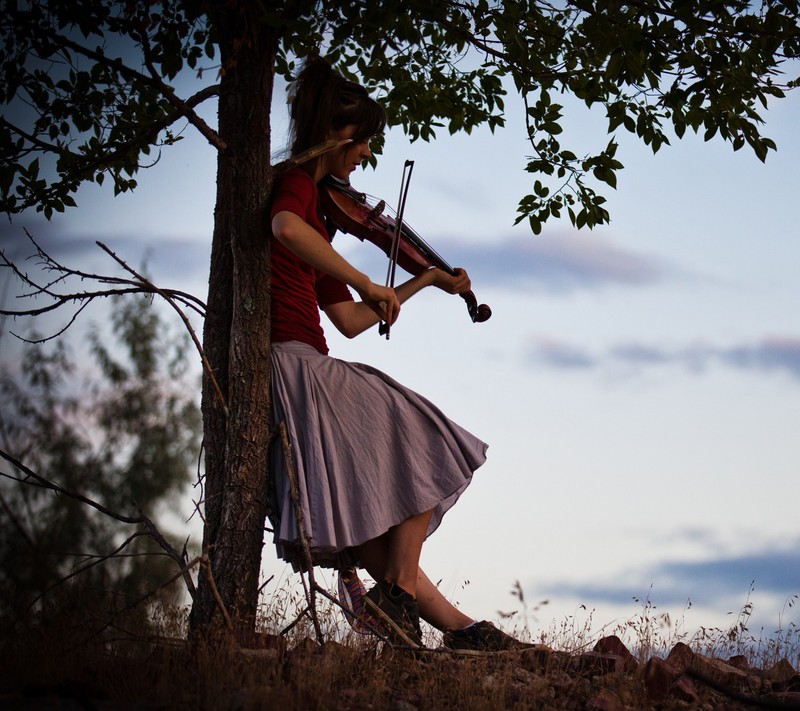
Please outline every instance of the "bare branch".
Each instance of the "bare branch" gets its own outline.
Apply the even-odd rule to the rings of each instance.
[[[184,581],[193,600],[196,595],[196,589],[193,581],[188,573],[188,569],[183,568],[186,561],[185,555],[179,554],[169,542],[163,536],[150,518],[140,511],[145,526],[149,534],[167,554],[171,558],[180,566],[183,572]],[[184,553],[186,548],[184,544]]]
[[[146,291],[162,296],[178,314],[182,320],[200,356],[204,370],[209,378],[216,395],[227,416],[227,404],[200,342],[186,315],[176,304],[171,294],[159,288],[128,265],[103,243],[97,241],[97,244],[122,266],[125,270],[132,274]]]
[[[130,536],[112,552],[106,555],[94,556],[84,556],[90,559],[89,562],[75,569],[69,574],[55,582],[34,598],[29,604],[29,608],[33,607],[36,603],[44,598],[48,593],[67,582],[71,579],[112,558],[118,557],[120,552],[136,539],[147,534],[143,532],[139,531],[134,533]]]
[[[57,309],[70,303],[82,302],[67,324],[56,333],[37,339],[28,339],[12,334],[24,341],[38,343],[53,339],[64,333],[75,321],[80,312],[90,303],[97,298],[134,293],[154,294],[163,298],[179,315],[200,357],[203,368],[227,417],[227,404],[197,335],[181,305],[190,309],[201,316],[205,317],[205,304],[194,296],[178,290],[158,287],[131,267],[111,249],[98,240],[96,244],[134,278],[130,279],[89,273],[67,267],[58,262],[46,253],[26,229],[26,234],[36,248],[44,270],[58,273],[57,278],[46,284],[40,284],[23,271],[0,250],[0,267],[6,266],[25,284],[33,290],[24,296],[46,295],[54,300],[51,304],[33,309],[0,309],[0,315],[21,316],[37,316]],[[51,288],[70,277],[105,284],[113,284],[119,288],[91,290],[65,294],[56,292]]]
[[[206,552],[199,560],[205,569],[210,588],[229,629],[233,629],[233,623],[221,597],[214,578],[209,557]]]
[[[179,571],[167,584],[182,576],[190,594],[194,598],[196,593],[195,586],[188,571],[198,559],[186,566],[185,555],[179,554],[158,529],[153,521],[141,511],[138,517],[123,516],[89,498],[66,489],[60,485],[37,474],[10,454],[0,448],[0,456],[26,475],[20,477],[0,471],[0,476],[27,485],[47,489],[81,502],[116,520],[130,524],[143,524],[146,530],[133,533],[121,544],[108,554],[83,556],[90,561],[81,565],[46,589],[32,600],[29,606],[33,605],[54,589],[99,564],[120,556],[121,552],[132,542],[139,537],[148,536],[158,544],[167,556],[177,563]],[[0,502],[7,509],[6,501],[0,497]],[[26,534],[19,525],[21,533]]]
[[[144,523],[144,516],[126,516],[113,511],[101,504],[83,495],[69,490],[60,485],[37,474],[12,455],[0,448],[0,458],[4,459],[17,469],[25,474],[25,477],[20,477],[0,471],[0,476],[31,485],[50,490],[57,494],[63,495],[85,504],[108,516],[124,523],[133,524]]]

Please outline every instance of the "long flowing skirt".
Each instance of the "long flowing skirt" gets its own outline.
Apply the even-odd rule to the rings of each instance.
[[[306,534],[309,540],[314,564],[335,567],[353,562],[351,548],[378,536],[410,517],[433,509],[428,535],[432,533],[471,481],[473,472],[485,462],[487,445],[449,419],[429,401],[372,367],[323,355],[302,342],[273,343],[272,396],[274,424],[286,423]],[[271,449],[270,469],[273,497],[272,518],[278,555],[298,568],[304,567],[294,507],[291,500],[285,449],[277,437]]]

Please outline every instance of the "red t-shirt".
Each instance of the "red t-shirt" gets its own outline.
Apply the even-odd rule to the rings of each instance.
[[[295,255],[270,234],[272,263],[271,295],[272,305],[271,338],[273,342],[296,340],[309,344],[321,353],[328,354],[328,348],[321,325],[319,309],[335,303],[354,300],[346,284],[314,268]],[[276,179],[271,210],[271,217],[282,211],[288,211],[298,215],[320,234],[320,238],[331,241],[318,205],[318,189],[313,179],[305,170],[294,168],[283,173]]]

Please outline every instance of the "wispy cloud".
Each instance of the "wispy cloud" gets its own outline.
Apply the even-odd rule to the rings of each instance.
[[[661,260],[618,247],[611,242],[595,235],[586,236],[569,233],[556,235],[530,236],[477,245],[454,245],[453,249],[465,263],[472,266],[469,271],[487,285],[514,288],[536,288],[552,292],[571,292],[579,290],[590,290],[612,285],[637,287],[653,285],[669,277],[675,270]]]
[[[35,247],[28,235],[50,256],[68,268],[114,275],[121,270],[118,264],[98,246],[97,242],[103,243],[136,271],[145,266],[148,273],[153,278],[184,281],[199,278],[204,281],[207,274],[211,250],[210,237],[187,238],[168,237],[152,234],[109,235],[104,233],[78,234],[62,227],[55,221],[51,223],[35,216],[24,216],[12,222],[0,225],[0,247],[8,258],[25,271],[34,272],[38,261]]]
[[[537,591],[552,595],[575,597],[589,604],[609,603],[626,605],[633,598],[643,598],[652,589],[652,601],[662,605],[681,605],[690,600],[695,604],[707,607],[717,607],[740,599],[743,604],[751,584],[760,593],[789,598],[800,593],[800,552],[797,540],[793,546],[766,549],[741,555],[688,561],[684,560],[663,561],[642,569],[614,572],[613,582],[581,583],[557,582]]]
[[[465,266],[480,288],[492,287],[562,294],[618,286],[637,288],[651,286],[680,275],[679,269],[655,257],[625,249],[600,236],[564,232],[551,235],[526,235],[472,244],[463,240],[437,238],[433,245],[451,266]],[[140,267],[143,255],[153,255],[149,262],[154,270],[168,272],[176,267],[206,271],[210,254],[210,236],[206,235],[179,240],[154,234],[121,234],[117,229],[112,236],[99,232],[95,234],[76,234],[55,220],[51,224],[38,216],[24,216],[13,223],[0,225],[0,246],[12,259],[21,260],[31,254],[33,249],[25,234],[24,227],[57,259],[92,259],[98,249],[95,242],[99,240],[118,252],[121,257]],[[386,256],[371,246],[364,246],[348,236],[339,236],[333,244],[359,267],[371,273],[384,273]]]
[[[650,368],[676,365],[694,373],[700,373],[711,367],[722,365],[743,370],[767,373],[779,372],[800,380],[800,337],[790,336],[769,336],[754,342],[729,345],[693,344],[675,347],[633,341],[615,344],[602,351],[594,351],[579,345],[539,336],[532,338],[524,355],[526,361],[530,365],[565,369],[622,368],[631,373],[640,372]]]
[[[528,235],[478,243],[469,243],[462,240],[437,238],[432,245],[450,266],[462,266],[468,270],[474,283],[483,289],[489,287],[561,294],[618,286],[638,288],[651,286],[681,276],[681,270],[659,259],[624,249],[599,236],[564,233],[557,235]],[[355,264],[369,273],[385,271],[385,257],[376,249],[359,245],[347,237],[336,237],[334,243]]]

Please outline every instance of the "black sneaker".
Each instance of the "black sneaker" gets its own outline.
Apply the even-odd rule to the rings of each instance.
[[[463,629],[444,633],[443,638],[443,645],[453,651],[479,653],[486,652],[517,651],[536,648],[540,645],[524,643],[501,631],[490,622],[486,621],[479,621]]]
[[[387,582],[379,582],[367,592],[363,599],[366,611],[372,614],[381,625],[382,630],[391,642],[406,645],[413,648],[418,648],[422,646],[419,612],[418,604],[415,598],[397,585]]]

